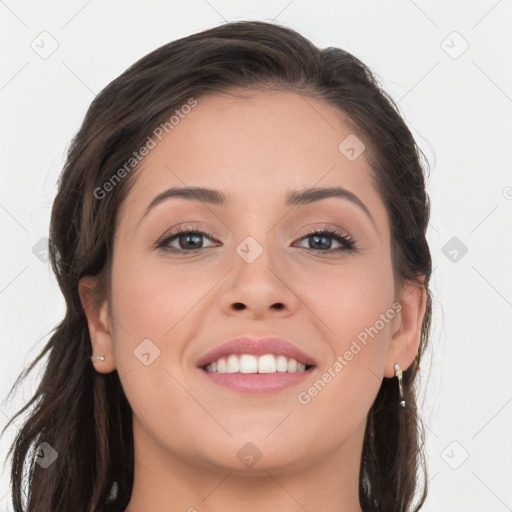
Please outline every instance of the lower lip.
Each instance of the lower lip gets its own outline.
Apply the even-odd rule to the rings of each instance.
[[[211,382],[244,393],[268,393],[277,392],[301,383],[310,376],[315,368],[311,368],[302,372],[286,372],[247,374],[237,372],[235,373],[226,373],[208,372],[202,369],[199,369]]]

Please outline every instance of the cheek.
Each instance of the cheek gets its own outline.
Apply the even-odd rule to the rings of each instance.
[[[171,376],[175,375],[179,382],[183,380],[181,374],[175,374],[174,361],[180,361],[187,337],[188,316],[205,292],[205,279],[195,272],[184,272],[178,267],[159,262],[146,262],[134,256],[125,255],[114,262],[112,277],[113,302],[112,306],[115,362],[125,394],[136,416],[148,426],[172,422],[174,412],[178,406],[185,416],[189,411],[185,406],[188,396]],[[190,409],[195,410],[192,403]]]
[[[132,335],[133,341],[148,338],[163,340],[180,320],[201,298],[205,294],[204,277],[197,272],[186,272],[179,266],[173,266],[160,262],[151,262],[147,263],[126,258],[118,262],[112,278],[112,284],[114,292],[113,301],[113,314],[117,315],[116,320]]]
[[[310,398],[316,402],[314,408],[338,411],[341,406],[356,421],[369,409],[377,393],[381,383],[389,341],[397,313],[393,307],[394,299],[394,285],[390,260],[383,259],[370,261],[363,258],[335,269],[328,266],[319,269],[314,273],[304,274],[296,286],[301,288],[303,297],[307,297],[307,304],[319,320],[316,325],[329,346],[326,352],[327,356],[319,372],[319,381],[304,398],[305,402]]]
[[[321,322],[327,338],[331,340],[333,348],[339,353],[354,339],[378,322],[377,328],[381,337],[385,337],[389,329],[389,323],[380,321],[382,314],[393,315],[394,286],[390,262],[365,260],[361,258],[337,266],[327,265],[316,265],[313,271],[297,273],[294,277],[294,290],[300,290],[300,296]],[[364,333],[359,339],[364,342]]]

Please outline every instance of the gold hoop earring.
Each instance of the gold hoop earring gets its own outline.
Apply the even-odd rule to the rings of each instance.
[[[402,374],[403,372],[398,363],[395,363],[394,367],[395,371],[395,376],[396,376],[398,380],[400,400],[399,404],[403,407],[405,407],[405,403],[403,394],[402,379]]]

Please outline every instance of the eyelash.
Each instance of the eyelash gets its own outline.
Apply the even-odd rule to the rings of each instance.
[[[308,237],[326,235],[334,239],[340,243],[342,247],[336,249],[320,250],[307,248],[303,248],[309,252],[324,253],[332,253],[341,252],[352,253],[357,252],[355,241],[349,236],[337,228],[327,226],[306,233],[301,235],[298,240],[304,239]],[[213,232],[206,229],[199,229],[189,226],[180,226],[174,231],[166,235],[159,241],[155,244],[157,249],[161,249],[168,252],[185,254],[186,253],[195,253],[205,248],[199,248],[187,250],[185,249],[178,249],[170,247],[167,244],[181,235],[187,234],[200,235],[205,235],[212,241],[216,241],[213,237]]]

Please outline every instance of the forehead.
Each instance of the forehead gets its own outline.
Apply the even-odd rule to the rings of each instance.
[[[126,217],[130,224],[137,221],[154,197],[170,187],[206,187],[222,190],[229,199],[228,204],[236,207],[253,205],[257,207],[284,204],[284,198],[290,190],[308,187],[342,186],[362,199],[377,217],[385,215],[385,210],[370,178],[372,171],[363,152],[357,159],[349,159],[339,148],[342,142],[355,136],[346,116],[338,109],[321,100],[285,91],[236,91],[212,94],[198,98],[196,106],[180,118],[147,155],[135,173],[136,180],[123,204],[121,217]]]

